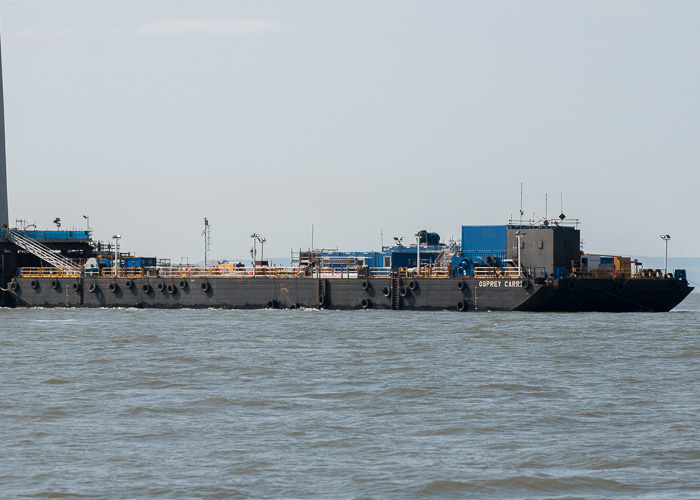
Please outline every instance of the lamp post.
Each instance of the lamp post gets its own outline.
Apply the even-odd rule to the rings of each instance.
[[[417,273],[419,277],[420,275],[420,232],[416,232],[415,234],[417,241]]]
[[[660,237],[665,243],[665,250],[664,271],[664,276],[667,274],[668,270],[667,266],[668,252],[668,243],[671,238],[670,235],[660,235]]]
[[[119,240],[122,236],[118,234],[113,235],[113,237],[115,241],[115,249],[114,270],[114,277],[117,277],[118,275],[119,262],[118,258],[119,244]]]
[[[519,272],[518,277],[522,277],[521,255],[521,240],[525,233],[522,233],[519,229],[515,234],[518,242],[517,251],[518,266],[518,270]]]
[[[261,244],[261,257],[260,262],[264,261],[264,243],[266,242],[266,238],[262,236],[258,235],[257,239]]]
[[[252,253],[253,263],[253,277],[257,276],[256,275],[256,241],[260,238],[260,234],[256,233],[251,233],[251,237],[253,241],[253,249]]]
[[[86,219],[87,223],[87,232],[89,236],[90,230],[90,218],[89,214],[87,215],[83,215],[83,218]]]

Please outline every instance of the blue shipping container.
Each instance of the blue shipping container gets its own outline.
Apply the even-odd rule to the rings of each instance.
[[[499,253],[507,251],[507,225],[493,225],[491,226],[462,226],[462,248],[463,252],[487,252]]]

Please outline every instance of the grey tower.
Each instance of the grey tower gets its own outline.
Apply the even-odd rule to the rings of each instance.
[[[3,91],[2,68],[1,45],[0,48],[0,226],[9,226],[8,198],[6,168],[5,124],[4,123],[4,100]]]

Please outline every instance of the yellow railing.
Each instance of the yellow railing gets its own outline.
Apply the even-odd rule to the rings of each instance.
[[[521,274],[525,275],[527,273],[523,268],[522,270],[515,267],[505,267],[501,268],[495,267],[474,267],[474,278],[480,279],[491,278],[505,278],[510,279],[519,278]]]
[[[639,269],[635,271],[623,271],[610,268],[596,269],[573,268],[572,273],[575,277],[582,278],[605,279],[610,279],[614,278],[623,279],[664,279],[664,275],[663,270],[657,269]]]
[[[22,277],[34,278],[51,277],[79,277],[80,273],[71,272],[52,267],[21,267],[19,276]]]
[[[421,267],[420,271],[415,268],[398,268],[398,278],[445,278],[449,277],[449,269],[446,267]]]

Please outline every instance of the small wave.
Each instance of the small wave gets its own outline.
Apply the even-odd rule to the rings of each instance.
[[[47,384],[67,384],[71,383],[70,381],[62,379],[54,378],[50,379],[49,379],[42,381],[42,383]]]
[[[89,495],[72,492],[58,491],[53,491],[49,490],[30,494],[24,494],[20,496],[27,498],[92,498],[94,495]]]

